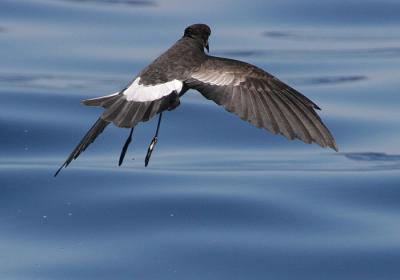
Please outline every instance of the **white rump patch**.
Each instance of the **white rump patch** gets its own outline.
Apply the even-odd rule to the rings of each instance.
[[[134,81],[123,93],[126,97],[128,101],[139,101],[137,102],[153,101],[161,98],[168,95],[174,91],[180,92],[183,86],[182,82],[176,79],[165,83],[154,85],[139,85],[140,77],[137,77]]]

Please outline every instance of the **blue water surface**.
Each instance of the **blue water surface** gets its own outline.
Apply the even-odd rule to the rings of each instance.
[[[260,279],[287,280],[291,279],[390,280],[400,279],[400,19],[400,2],[391,0],[303,0],[234,1],[80,0],[0,0],[0,279]],[[321,117],[333,133],[340,149],[339,153],[297,141],[290,141],[255,128],[190,90],[182,99],[180,107],[164,115],[158,144],[148,168],[144,168],[144,157],[156,126],[156,119],[138,126],[124,166],[116,166],[120,151],[129,131],[110,126],[85,152],[56,178],[52,175],[103,110],[80,105],[82,99],[105,95],[123,88],[133,76],[179,38],[187,25],[199,22],[208,23],[212,28],[210,54],[244,60],[263,68],[284,80],[312,99],[322,108]]]

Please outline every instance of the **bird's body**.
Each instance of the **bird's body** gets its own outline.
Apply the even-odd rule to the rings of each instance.
[[[147,85],[151,85],[163,83],[176,79],[184,82],[190,75],[193,68],[199,67],[201,63],[206,57],[202,46],[196,41],[188,37],[183,37],[157,58],[148,66],[140,72],[138,76],[141,77],[142,84]]]
[[[247,63],[232,59],[209,56],[204,52],[204,48],[208,49],[208,38],[211,32],[210,28],[203,24],[195,24],[186,28],[183,37],[138,74],[128,86],[119,92],[110,95],[83,101],[84,105],[104,107],[105,111],[81,141],[55,175],[80,154],[104,129],[108,124],[113,123],[118,127],[133,128],[140,122],[144,122],[159,114],[161,119],[161,113],[166,110],[174,110],[180,103],[179,98],[189,89],[196,89],[207,98],[222,106],[228,111],[234,113],[243,119],[258,127],[264,128],[275,134],[281,134],[290,139],[298,138],[306,143],[314,142],[323,147],[328,147],[338,150],[334,139],[315,111],[320,108],[305,96],[258,67]],[[146,165],[156,142],[156,136],[152,143],[150,152],[146,158]],[[125,145],[122,157],[126,151],[127,145]]]

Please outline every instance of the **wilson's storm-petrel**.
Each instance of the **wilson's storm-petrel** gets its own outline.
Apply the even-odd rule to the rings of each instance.
[[[307,143],[316,143],[323,147],[329,147],[337,151],[337,146],[333,137],[316,112],[321,109],[308,98],[270,74],[259,68],[250,64],[232,59],[210,56],[205,53],[204,49],[209,50],[208,39],[212,31],[206,24],[194,24],[185,29],[183,37],[136,76],[128,86],[119,92],[109,95],[92,99],[84,100],[83,104],[90,106],[100,106],[105,109],[103,113],[84,137],[57,172],[55,176],[74,159],[80,155],[110,123],[114,123],[117,127],[131,128],[130,134],[122,150],[119,163],[121,164],[132,137],[133,128],[140,122],[146,122],[159,113],[159,118],[156,133],[149,147],[145,162],[146,167],[152,152],[157,142],[157,138],[163,111],[175,109],[180,103],[179,98],[189,89],[194,89],[198,91],[205,97],[224,107],[228,111],[237,115],[242,119],[260,128],[264,128],[275,134],[281,134],[290,139],[299,139]]]

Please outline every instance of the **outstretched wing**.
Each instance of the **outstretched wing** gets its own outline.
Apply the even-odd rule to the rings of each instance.
[[[234,113],[243,119],[258,127],[266,129],[275,134],[281,134],[290,139],[296,138],[308,143],[316,143],[323,147],[329,147],[337,151],[337,146],[332,135],[316,113],[315,109],[320,110],[318,106],[305,96],[268,73],[250,64],[235,60],[223,58],[208,56],[201,66],[192,73],[190,78],[185,81],[185,85],[198,91],[204,96],[222,106],[228,111]]]
[[[106,109],[101,117],[104,121],[112,122],[119,127],[123,127],[127,128],[134,127],[138,122],[147,121],[155,115],[165,110],[170,110],[179,105],[179,94],[182,90],[183,84],[181,81],[173,80],[163,83],[152,85],[146,85],[140,84],[140,77],[137,77],[127,88],[120,92],[106,96],[85,100],[82,103],[89,106],[100,106]]]
[[[64,167],[66,168],[71,162],[71,161],[75,159],[100,135],[110,122],[105,121],[101,118],[99,118],[90,129],[79,143],[71,153],[66,160],[56,172],[54,175],[55,178]]]

